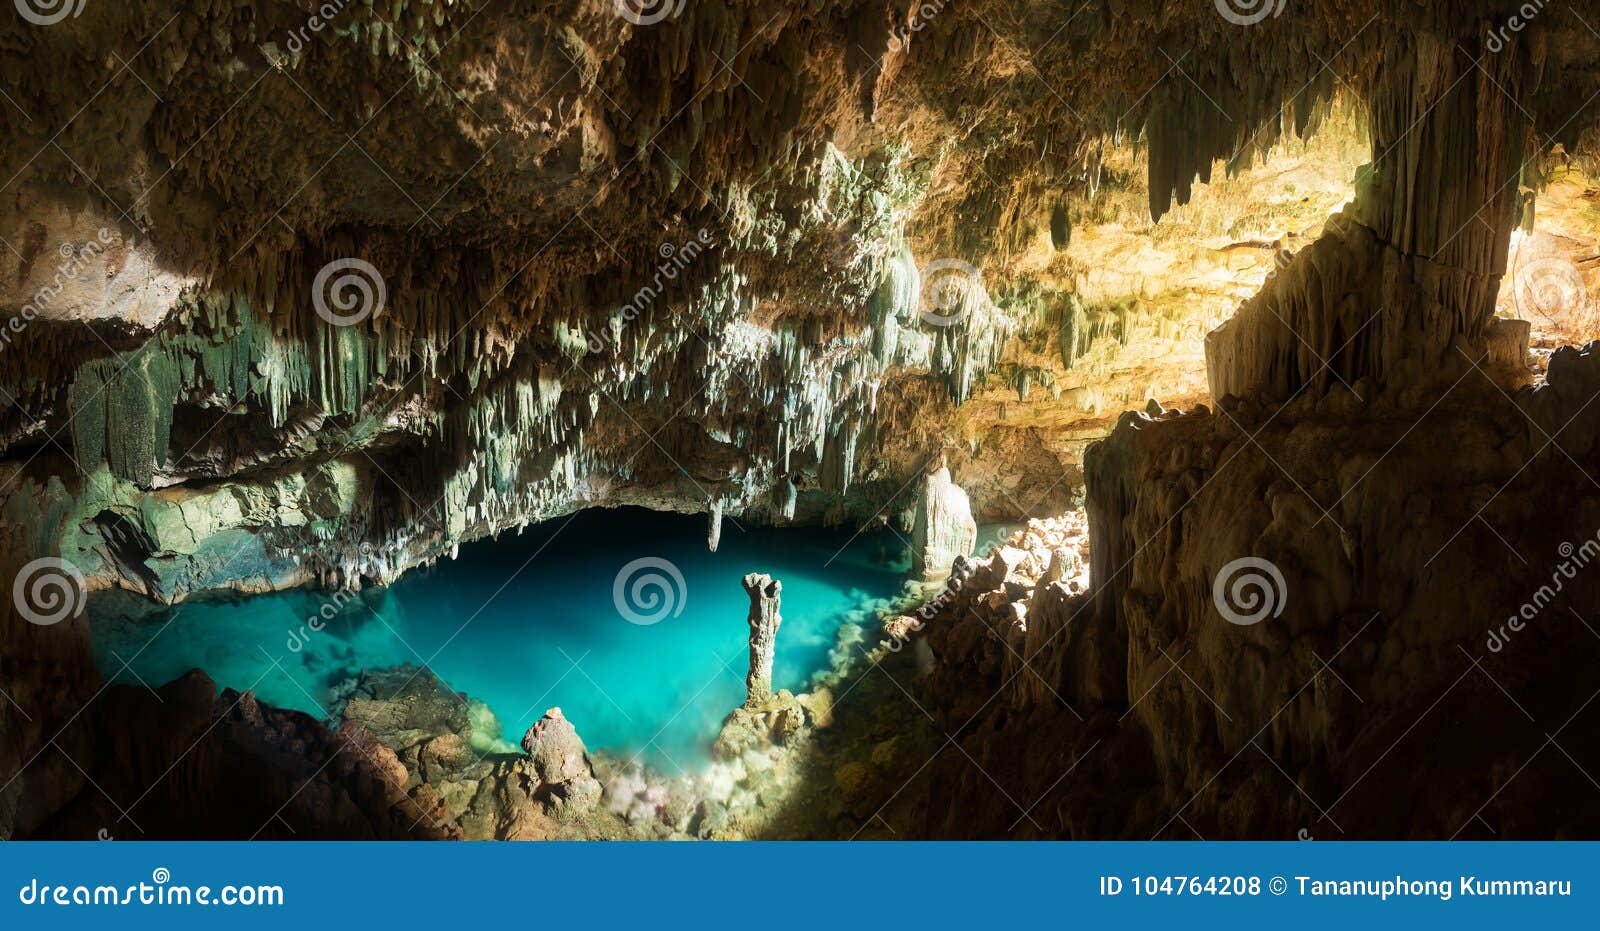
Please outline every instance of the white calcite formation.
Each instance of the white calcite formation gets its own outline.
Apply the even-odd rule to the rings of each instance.
[[[1456,53],[1455,42],[1423,33],[1413,46],[1393,48],[1371,94],[1373,163],[1362,169],[1353,204],[1331,221],[1325,235],[1300,253],[1231,319],[1206,338],[1207,360],[1212,397],[1263,395],[1285,400],[1306,385],[1316,391],[1368,377],[1420,384],[1437,378],[1440,359],[1460,353],[1489,354],[1491,365],[1523,365],[1526,329],[1494,318],[1512,231],[1524,221],[1527,197],[1514,181],[1525,172],[1529,126],[1523,102],[1539,84],[1544,55],[1539,41],[1518,43],[1478,65]]]
[[[948,468],[942,466],[927,475],[916,508],[912,539],[912,572],[924,581],[940,581],[947,577],[955,560],[971,554],[977,535],[977,526],[972,514],[968,495],[951,480]]]

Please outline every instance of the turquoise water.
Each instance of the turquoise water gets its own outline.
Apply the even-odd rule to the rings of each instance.
[[[725,520],[718,553],[705,550],[705,519],[626,509],[585,512],[491,542],[462,545],[458,559],[414,571],[390,587],[360,594],[342,604],[319,631],[306,623],[330,603],[329,593],[305,590],[239,598],[198,600],[160,611],[123,594],[99,596],[89,602],[97,662],[115,681],[160,685],[199,667],[223,687],[254,690],[263,701],[324,717],[332,688],[361,669],[424,663],[451,687],[489,705],[503,725],[503,736],[513,744],[549,707],[560,706],[590,747],[644,758],[672,773],[702,765],[723,717],[743,700],[749,601],[739,581],[749,571],[771,572],[784,586],[774,685],[799,691],[826,665],[844,624],[872,623],[874,601],[899,595],[907,566],[900,541],[887,530],[851,537],[852,530],[741,528]],[[627,584],[651,573],[653,562],[624,581],[621,603],[637,618],[658,623],[631,623],[623,617],[613,593],[620,570],[637,560],[667,560],[682,576],[682,585],[657,568],[669,588]]]

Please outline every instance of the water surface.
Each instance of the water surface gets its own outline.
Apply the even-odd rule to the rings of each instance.
[[[855,528],[742,528],[725,520],[718,553],[705,550],[705,519],[623,509],[580,513],[489,542],[462,545],[457,559],[414,571],[387,589],[369,591],[329,610],[330,594],[307,589],[252,597],[198,600],[157,612],[122,595],[98,596],[89,602],[98,663],[115,680],[159,686],[198,666],[223,687],[254,690],[263,701],[324,717],[332,688],[361,669],[424,663],[453,688],[489,705],[512,744],[548,709],[560,705],[590,746],[642,757],[670,772],[702,766],[721,719],[744,698],[748,598],[739,581],[747,571],[771,572],[784,586],[774,686],[800,691],[827,662],[843,624],[872,623],[874,601],[899,595],[907,566],[899,538],[887,530],[851,536]],[[333,615],[319,632],[306,623],[320,613]],[[631,563],[618,608],[616,579]],[[661,561],[678,570],[681,586]]]

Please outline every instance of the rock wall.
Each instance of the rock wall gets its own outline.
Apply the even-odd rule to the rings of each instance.
[[[1507,396],[1480,374],[1430,411],[1379,394],[1364,404],[1346,391],[1288,404],[1129,416],[1090,459],[1089,535],[1094,542],[1092,588],[1084,593],[1054,578],[1046,543],[998,549],[961,575],[926,626],[938,667],[924,700],[965,752],[936,756],[918,789],[931,793],[928,820],[910,830],[962,837],[1481,838],[1584,837],[1600,829],[1600,808],[1582,772],[1595,766],[1592,685],[1582,673],[1600,654],[1593,626],[1600,600],[1590,576],[1600,558],[1600,424],[1587,401],[1600,392],[1600,344],[1567,351],[1549,383]]]
[[[1230,320],[1207,337],[1208,374],[1213,398],[1267,393],[1285,400],[1305,386],[1319,393],[1333,383],[1372,378],[1418,384],[1431,378],[1442,359],[1459,351],[1477,356],[1494,349],[1498,361],[1522,362],[1516,334],[1496,325],[1494,316],[1512,230],[1522,221],[1525,198],[1519,183],[1529,151],[1530,118],[1526,107],[1539,83],[1544,54],[1539,33],[1495,56],[1485,46],[1492,39],[1480,33],[1436,35],[1424,30],[1384,51],[1383,64],[1368,95],[1374,161],[1363,169],[1354,204]]]

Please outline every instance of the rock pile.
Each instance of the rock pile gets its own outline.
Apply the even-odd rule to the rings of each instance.
[[[885,618],[881,629],[891,641],[904,641],[925,627],[927,620],[959,603],[978,612],[998,632],[1027,633],[1030,613],[1061,599],[1082,596],[1089,588],[1089,548],[1087,515],[1080,511],[1072,511],[1057,517],[1031,520],[1004,542],[991,547],[987,557],[974,561],[963,556],[955,558],[945,592],[919,609],[916,615],[898,614]]]
[[[370,742],[389,749],[404,793],[442,833],[472,839],[538,839],[627,836],[624,826],[600,807],[603,791],[594,763],[576,729],[559,708],[552,708],[521,738],[521,752],[500,738],[500,725],[486,707],[450,689],[429,670],[407,665],[384,670],[370,670],[336,690],[335,721],[344,732],[360,732]]]

